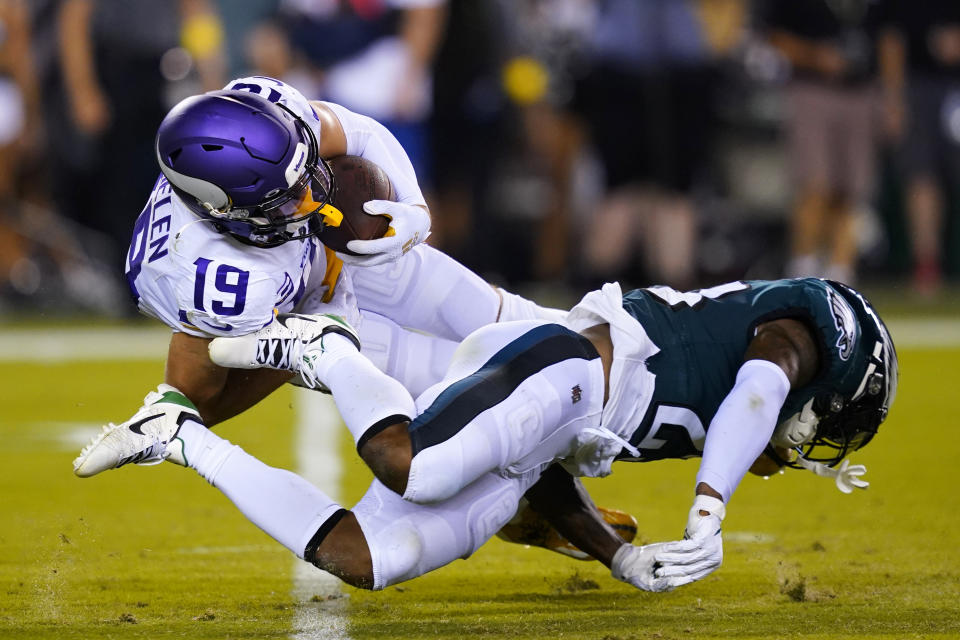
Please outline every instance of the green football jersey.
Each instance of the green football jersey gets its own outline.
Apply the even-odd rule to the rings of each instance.
[[[768,281],[739,281],[697,291],[679,292],[668,287],[653,287],[631,291],[623,296],[623,308],[637,320],[660,351],[646,362],[648,370],[656,376],[655,388],[649,407],[629,439],[640,451],[642,461],[666,458],[687,458],[701,455],[706,432],[721,403],[732,388],[750,342],[759,324],[776,319],[790,318],[805,322],[818,342],[819,369],[813,380],[802,388],[791,391],[778,418],[783,420],[798,412],[807,401],[824,392],[852,393],[863,378],[867,357],[862,357],[863,346],[856,317],[850,305],[825,281],[811,278]]]

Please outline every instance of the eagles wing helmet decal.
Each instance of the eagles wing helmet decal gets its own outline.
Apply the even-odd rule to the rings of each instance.
[[[828,289],[828,296],[835,327],[839,334],[835,345],[838,349],[840,360],[847,361],[852,353],[856,336],[856,319],[853,310],[841,297]]]

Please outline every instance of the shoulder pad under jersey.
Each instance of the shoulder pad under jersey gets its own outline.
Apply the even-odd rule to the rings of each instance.
[[[319,139],[320,131],[320,122],[319,117],[311,106],[308,99],[298,90],[292,86],[281,81],[267,76],[249,76],[232,80],[223,88],[227,90],[241,90],[255,93],[273,102],[282,104],[291,110],[308,124]]]
[[[295,241],[269,249],[245,245],[230,236],[219,233],[211,222],[196,218],[175,196],[152,199],[137,222],[127,265],[128,282],[142,312],[159,319],[175,330],[198,336],[240,335],[256,331],[270,322],[275,309],[288,312],[298,300],[310,272],[312,255],[311,243]]]

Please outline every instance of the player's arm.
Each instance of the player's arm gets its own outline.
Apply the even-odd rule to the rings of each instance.
[[[556,464],[548,468],[537,482],[526,492],[525,496],[533,509],[547,520],[561,534],[576,547],[610,567],[615,554],[625,541],[605,520],[582,485],[561,466]]]
[[[94,3],[89,0],[69,0],[61,4],[57,18],[57,32],[59,45],[61,70],[74,123],[83,133],[99,136],[109,124],[111,116],[109,102],[96,75],[95,55],[92,35]]]
[[[815,339],[807,325],[795,319],[780,319],[760,325],[749,345],[735,384],[712,421],[705,440],[703,459],[697,479],[696,494],[728,501],[740,480],[761,456],[773,433],[779,413],[788,393],[809,383],[816,373],[819,361]]]
[[[228,369],[215,364],[209,359],[208,348],[211,339],[175,332],[172,336],[168,351],[165,376],[165,382],[179,390],[193,402],[208,427],[228,419],[250,408],[278,388],[293,376],[290,372],[267,369]]]
[[[371,118],[350,111],[339,105],[322,102],[310,102],[320,122],[319,152],[322,158],[330,158],[345,154],[364,157],[381,167],[389,176],[397,197],[397,202],[378,200],[367,202],[363,208],[369,215],[387,215],[392,221],[386,237],[374,240],[356,240],[349,243],[348,248],[361,256],[340,255],[345,262],[361,266],[371,266],[396,259],[427,238],[430,227],[430,215],[424,198],[418,184],[413,166],[399,142],[385,127]]]
[[[337,104],[317,101],[310,102],[296,89],[280,81],[258,75],[232,80],[226,89],[251,91],[268,99],[285,105],[312,127],[318,140],[320,157],[327,159],[343,155],[360,156],[371,161],[383,169],[389,176],[398,201],[373,200],[366,203],[363,210],[372,215],[385,215],[391,219],[390,229],[382,239],[350,241],[348,248],[359,255],[340,254],[342,261],[359,266],[371,266],[394,260],[428,237],[430,226],[430,217],[426,202],[419,187],[413,166],[399,142],[384,126],[371,118],[353,112]]]
[[[790,319],[780,319],[760,325],[749,345],[733,388],[721,404],[709,427],[704,445],[703,459],[697,476],[696,495],[688,517],[683,540],[664,544],[656,554],[655,577],[663,589],[669,589],[701,579],[720,566],[722,559],[721,522],[725,515],[725,506],[742,478],[762,453],[774,432],[779,414],[789,392],[809,383],[817,372],[819,358],[815,338],[804,323]]]

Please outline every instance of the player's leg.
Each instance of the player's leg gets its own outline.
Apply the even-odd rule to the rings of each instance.
[[[199,422],[188,420],[181,427],[174,442],[168,449],[171,453],[169,460],[193,469],[227,496],[248,519],[281,544],[300,557],[313,561],[318,547],[325,545],[327,552],[322,568],[355,586],[372,588],[373,574],[369,551],[354,517],[333,500],[309,482],[289,471],[270,467],[206,428]]]
[[[491,285],[449,256],[427,245],[419,245],[396,262],[374,267],[350,269],[350,274],[360,308],[388,317],[403,327],[413,328],[450,340],[458,342],[479,327],[495,322],[538,319],[558,322],[567,312],[541,307],[522,297]]]
[[[343,331],[343,326],[331,319],[320,316],[281,316],[280,321],[254,335],[236,338],[218,338],[211,343],[210,354],[213,361],[223,366],[239,367],[268,366],[299,371],[302,376],[321,383],[331,392],[340,414],[355,440],[358,452],[379,479],[402,494],[413,458],[407,424],[418,412],[411,397],[398,381],[386,375],[358,351],[353,342],[339,332],[325,333],[330,327]],[[460,346],[448,372],[450,382],[470,375],[482,367],[486,359],[526,330],[543,324],[536,322],[491,325],[480,337],[473,337]],[[275,363],[271,358],[279,351],[278,342],[289,343],[304,350],[301,355],[290,355]],[[444,382],[434,386],[433,397],[443,388]],[[557,330],[572,333],[556,325]],[[290,347],[290,353],[301,351]]]
[[[448,499],[488,471],[517,475],[572,452],[583,429],[598,426],[603,397],[603,370],[597,352],[585,338],[558,325],[519,322],[485,327],[467,338],[456,353],[446,380],[427,391],[418,401],[417,417],[404,432],[402,425],[393,425],[368,438],[357,450],[382,482],[412,502],[432,503]],[[409,455],[409,470],[403,469]]]
[[[588,339],[560,325],[530,321],[488,325],[473,333],[458,347],[445,380],[423,394],[433,400],[428,407],[416,407],[404,388],[362,356],[351,339],[328,329],[345,330],[341,323],[334,318],[281,316],[279,321],[251,337],[217,338],[209,346],[212,360],[223,366],[254,366],[293,367],[302,377],[322,383],[331,391],[344,422],[355,438],[358,452],[380,481],[416,503],[445,500],[489,470],[515,474],[572,453],[582,430],[598,427],[604,392],[604,374],[599,355]],[[280,341],[292,345],[281,363],[273,361]]]
[[[190,419],[180,427],[170,460],[194,469],[229,498],[248,519],[296,555],[352,585],[377,590],[420,575],[473,553],[515,514],[520,497],[539,477],[540,468],[511,479],[488,473],[451,500],[430,506],[409,503],[376,481],[353,510],[349,512],[304,479],[288,471],[270,467]]]
[[[449,340],[405,329],[391,319],[371,311],[361,310],[362,319],[357,329],[362,345],[362,352],[377,368],[398,381],[415,397],[443,378],[453,354],[459,343]]]
[[[373,589],[379,589],[416,577],[472,554],[514,516],[521,496],[540,477],[538,469],[518,477],[506,478],[492,473],[486,474],[451,499],[432,505],[414,504],[404,500],[394,492],[375,480],[365,496],[352,510],[369,548],[373,577]],[[329,558],[335,559],[336,549],[326,550],[322,544],[318,551],[316,564],[322,568]]]
[[[312,388],[321,385],[333,394],[340,414],[358,445],[386,426],[407,421],[416,414],[414,400],[401,383],[385,374],[359,352],[360,341],[355,331],[337,315],[317,315],[280,314],[273,322],[256,333],[227,338],[216,338],[208,345],[211,361],[224,367],[241,369],[266,367],[299,373],[304,384]]]

